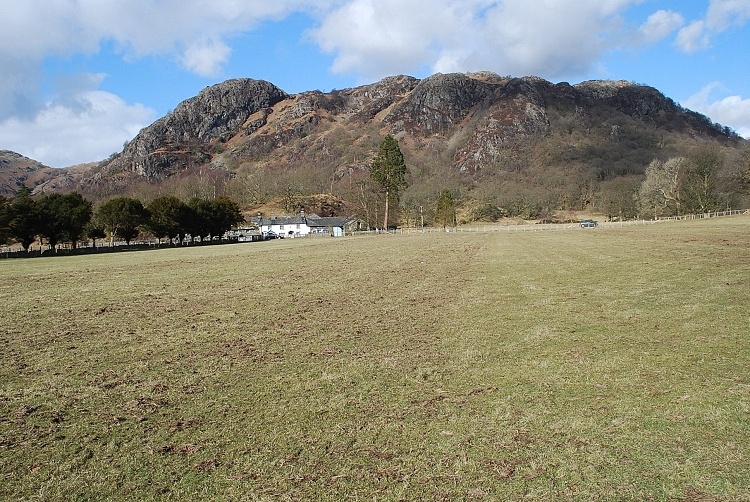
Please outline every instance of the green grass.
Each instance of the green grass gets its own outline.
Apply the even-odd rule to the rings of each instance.
[[[449,500],[580,499],[629,500],[750,500],[750,218],[736,217],[640,227],[549,232],[425,235],[296,240],[212,247],[0,262],[0,499],[20,499]]]

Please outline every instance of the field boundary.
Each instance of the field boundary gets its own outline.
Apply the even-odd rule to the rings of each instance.
[[[401,228],[390,232],[405,234],[453,232],[458,233],[482,233],[499,232],[510,233],[534,231],[547,231],[580,229],[585,230],[594,230],[590,228],[582,228],[579,222],[569,222],[567,223],[532,223],[513,225],[496,224],[492,225],[472,225],[442,228],[433,227],[417,228]],[[681,221],[688,221],[750,214],[750,209],[731,210],[679,216],[665,217],[648,220],[643,219],[639,220],[610,221],[598,223],[598,228],[613,228],[650,225]],[[375,234],[375,230],[368,232],[357,232],[357,234]]]
[[[47,257],[150,250],[215,245],[234,244],[239,242],[226,240],[203,242],[197,241],[189,244],[173,245],[162,243],[157,244],[156,240],[131,242],[130,246],[123,241],[110,242],[103,239],[95,247],[89,242],[83,240],[75,250],[68,244],[60,244],[56,252],[47,245],[38,246],[25,252],[17,244],[0,247],[0,259]],[[590,231],[595,229],[581,227],[579,222],[570,222],[566,223],[544,223],[477,225],[470,225],[444,228],[434,227],[416,228],[404,227],[386,232],[381,230],[359,231],[347,234],[351,236],[361,236],[381,234],[462,233],[483,233],[500,232],[511,233],[535,231],[554,231],[580,229]],[[609,221],[598,223],[598,228],[610,228],[649,225],[681,221],[688,221],[750,214],[750,209],[741,209],[677,216],[646,220]],[[311,236],[299,237],[306,238]]]

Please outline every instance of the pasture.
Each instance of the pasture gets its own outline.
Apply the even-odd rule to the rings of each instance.
[[[301,239],[207,247],[0,262],[0,499],[11,500],[127,499],[206,500],[593,500],[750,500],[750,217],[743,216],[635,227],[516,233],[384,235],[336,239]]]

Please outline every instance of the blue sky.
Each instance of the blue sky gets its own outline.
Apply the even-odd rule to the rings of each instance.
[[[230,78],[245,77],[268,80],[290,93],[317,89],[325,91],[371,83],[389,75],[406,74],[421,78],[437,73],[489,70],[502,75],[536,75],[554,82],[576,83],[591,79],[621,79],[654,86],[671,98],[750,138],[750,0],[274,0],[0,0],[0,16],[4,21],[0,45],[0,149],[12,150],[57,168],[107,158],[142,129],[205,87]]]

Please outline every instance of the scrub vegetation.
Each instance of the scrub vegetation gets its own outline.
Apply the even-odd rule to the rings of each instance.
[[[743,216],[635,227],[516,233],[383,235],[337,239],[297,239],[248,244],[0,262],[0,498],[7,500],[135,499],[272,500],[515,500],[519,499],[750,500],[750,343],[747,328],[750,324],[750,218]]]

